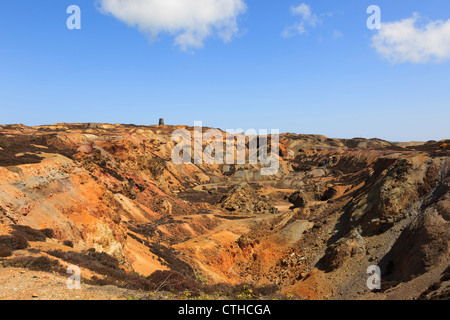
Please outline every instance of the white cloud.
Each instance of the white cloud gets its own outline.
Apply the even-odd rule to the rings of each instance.
[[[175,36],[174,43],[183,50],[187,50],[191,48],[199,48],[203,47],[205,39],[215,34],[226,42],[231,41],[232,37],[238,32],[237,17],[246,11],[246,6],[243,0],[98,0],[100,11],[105,14],[109,14],[131,26],[136,27],[142,32],[148,35],[152,40],[162,33],[167,33]]]
[[[291,7],[290,11],[292,15],[300,16],[300,21],[292,25],[285,28],[282,34],[283,38],[288,38],[293,36],[307,33],[306,29],[308,26],[315,27],[319,20],[316,15],[313,15],[310,6],[304,3],[300,4],[301,5]]]
[[[424,24],[424,19],[415,13],[412,18],[405,19],[400,21],[385,23],[381,23],[381,28],[376,35],[371,38],[371,44],[381,56],[394,63],[402,63],[407,62],[416,63],[441,62],[450,59],[450,19],[446,21],[436,20],[438,21],[428,21]]]
[[[282,37],[289,38],[298,35],[306,34],[309,27],[312,28],[316,27],[316,25],[322,21],[316,14],[313,14],[310,6],[304,3],[300,4],[301,5],[291,7],[290,11],[292,15],[300,17],[300,21],[296,22],[296,23],[285,28],[282,33]]]
[[[291,9],[290,10],[293,15],[298,15],[302,17],[305,21],[313,20],[317,19],[312,14],[310,6],[304,3],[301,4],[295,7],[291,7]]]

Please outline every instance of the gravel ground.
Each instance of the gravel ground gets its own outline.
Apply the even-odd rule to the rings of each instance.
[[[0,268],[0,300],[121,300],[141,298],[148,295],[148,293],[123,289],[112,286],[94,286],[85,284],[81,284],[81,289],[68,289],[66,284],[67,278],[57,274],[29,270],[18,268]]]

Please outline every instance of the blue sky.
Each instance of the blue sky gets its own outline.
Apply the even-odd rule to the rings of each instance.
[[[225,129],[278,129],[282,132],[321,134],[336,138],[375,137],[396,141],[425,140],[450,138],[449,122],[450,116],[450,2],[445,0],[413,1],[355,0],[328,1],[246,0],[209,0],[211,4],[231,2],[245,4],[223,29],[212,30],[194,44],[181,45],[178,36],[185,34],[190,25],[177,24],[168,11],[148,13],[150,18],[168,15],[169,19],[147,25],[148,20],[136,25],[133,15],[123,18],[121,10],[105,12],[105,3],[85,0],[1,0],[0,8],[0,123],[19,123],[34,125],[62,122],[89,122],[155,124],[163,116],[168,124],[192,124],[199,119],[207,126]],[[381,8],[382,30],[369,30],[366,25],[368,6],[374,4]],[[66,26],[68,5],[78,5],[81,9],[81,30],[69,30]],[[420,17],[410,33],[401,32],[415,13]],[[309,9],[309,16],[293,13],[302,4]],[[282,32],[304,25],[304,32],[292,32],[287,38]],[[397,40],[397,47],[384,45],[390,40]],[[383,44],[374,45],[376,35]],[[394,50],[386,54],[382,50]]]

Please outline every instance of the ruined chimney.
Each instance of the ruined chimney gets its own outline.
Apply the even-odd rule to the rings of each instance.
[[[164,118],[160,118],[159,120],[159,124],[160,126],[164,126]]]

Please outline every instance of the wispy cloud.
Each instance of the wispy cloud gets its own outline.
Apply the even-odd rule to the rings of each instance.
[[[200,48],[204,46],[204,41],[209,37],[215,35],[219,36],[225,42],[231,41],[232,37],[238,32],[237,17],[245,12],[247,7],[244,0],[98,0],[99,10],[105,14],[110,14],[119,20],[124,22],[130,26],[136,27],[142,32],[149,36],[152,41],[164,32],[175,37],[174,43],[183,50],[188,50],[194,48]]]
[[[307,29],[316,27],[317,24],[321,22],[321,21],[317,15],[312,13],[311,7],[304,3],[297,6],[292,6],[290,9],[291,14],[295,16],[299,16],[301,20],[296,23],[285,28],[282,33],[282,37],[289,38],[297,35],[301,35],[307,33]]]
[[[333,33],[333,38],[336,39],[342,38],[344,35],[341,31],[337,30],[334,30]]]
[[[403,63],[407,62],[414,63],[442,62],[450,59],[450,19],[446,21],[439,20],[433,21],[424,19],[418,14],[414,14],[413,17],[395,22],[382,23],[381,28],[371,39],[371,46],[384,58],[394,63]]]

